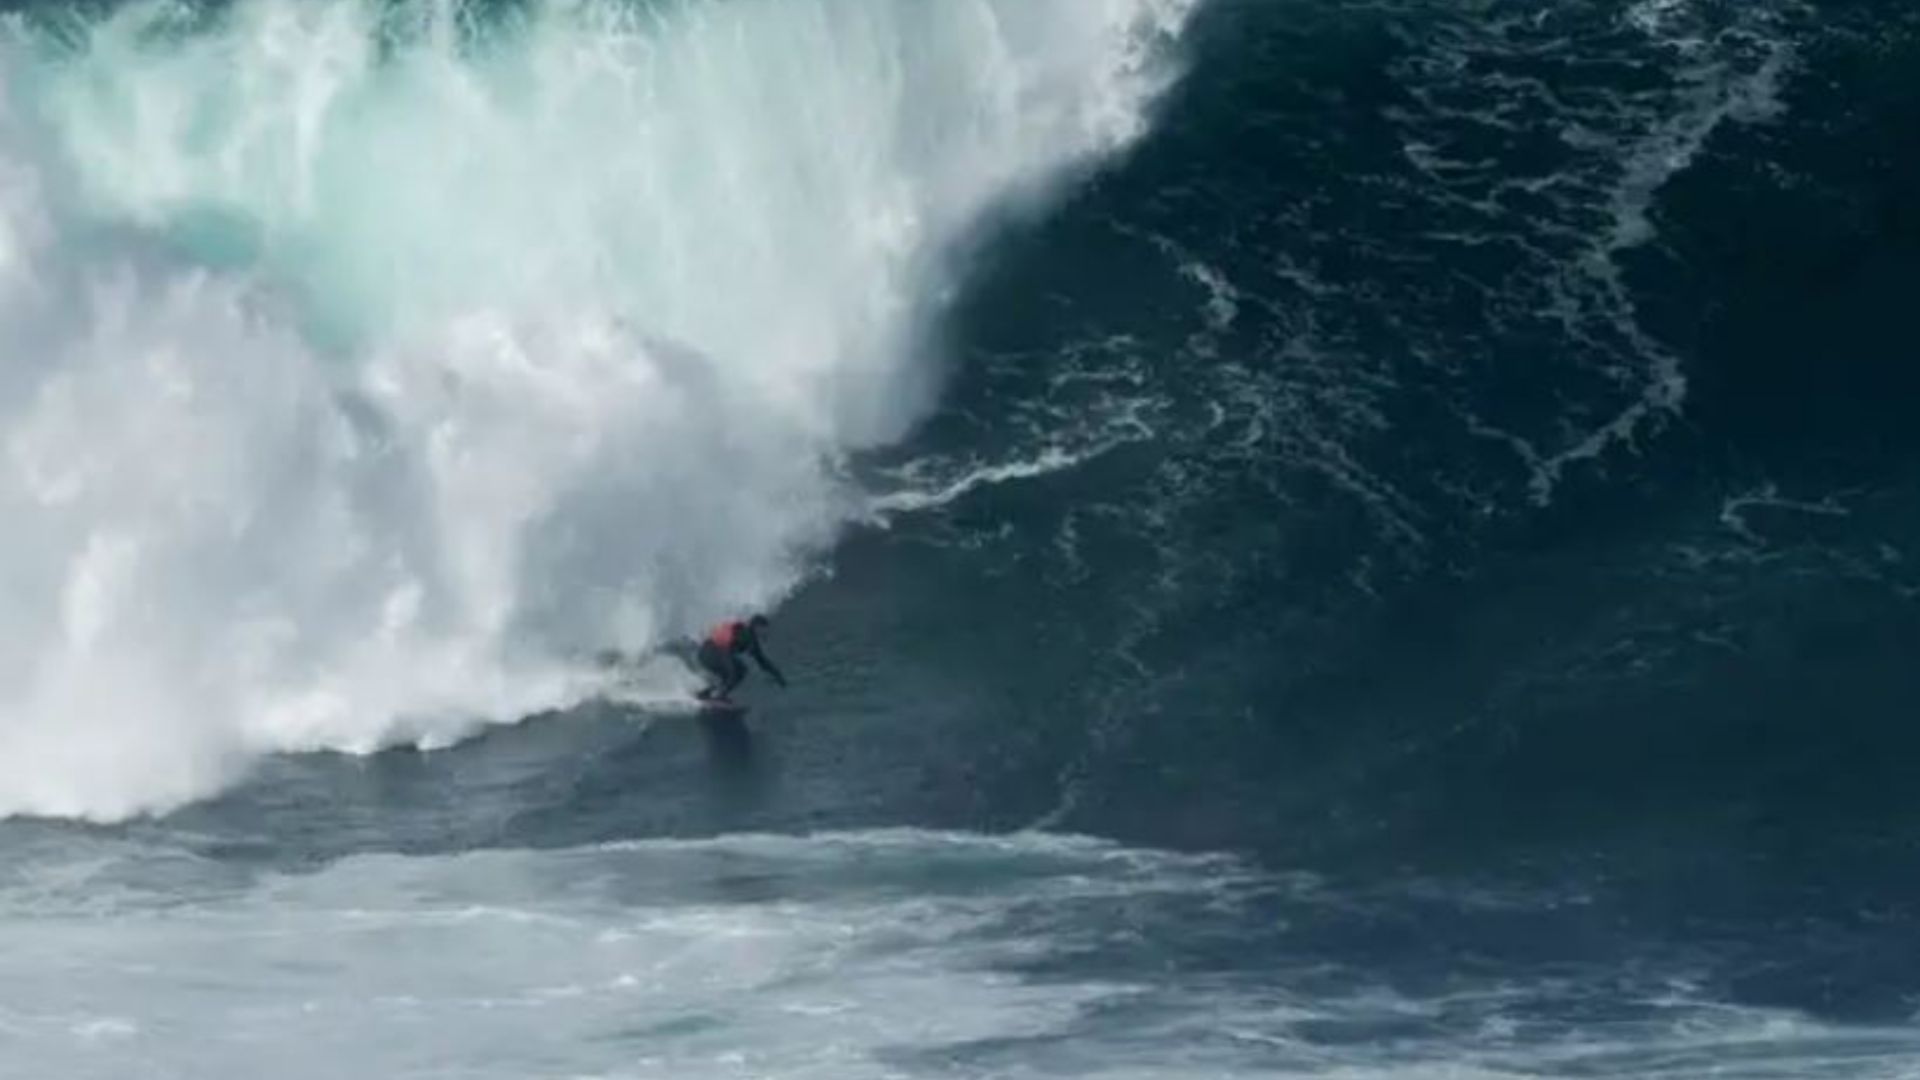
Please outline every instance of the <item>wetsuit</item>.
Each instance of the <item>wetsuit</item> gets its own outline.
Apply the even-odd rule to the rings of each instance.
[[[741,655],[751,656],[760,667],[782,687],[787,686],[784,676],[762,651],[758,636],[751,623],[744,621],[728,621],[715,626],[701,643],[697,653],[698,663],[717,680],[696,695],[703,700],[725,701],[734,688],[747,676],[748,669]]]

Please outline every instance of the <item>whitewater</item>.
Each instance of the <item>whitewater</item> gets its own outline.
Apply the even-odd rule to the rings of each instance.
[[[222,8],[139,2],[98,17],[9,17],[0,52],[0,487],[0,814],[122,819],[212,794],[270,752],[436,745],[605,691],[602,652],[642,656],[722,615],[775,604],[818,568],[818,556],[866,506],[846,477],[848,455],[901,436],[935,400],[944,370],[936,321],[976,241],[1001,222],[1031,211],[1136,140],[1174,76],[1186,0],[644,3],[595,0],[490,8],[453,2],[245,0]],[[647,676],[666,694],[690,678],[669,666]]]

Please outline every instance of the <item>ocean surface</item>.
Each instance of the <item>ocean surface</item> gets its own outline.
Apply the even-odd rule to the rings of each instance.
[[[658,1078],[1913,1078],[1920,1061],[1920,6],[1898,0],[248,0],[221,3],[6,4],[0,31],[0,1078]],[[762,609],[791,690],[750,678],[743,723],[693,714],[687,644],[714,620]]]

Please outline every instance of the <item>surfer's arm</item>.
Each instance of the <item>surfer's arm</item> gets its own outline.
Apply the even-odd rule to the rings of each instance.
[[[784,676],[774,664],[769,660],[756,642],[748,651],[760,668],[764,671],[779,685],[783,688],[787,686],[787,681]]]

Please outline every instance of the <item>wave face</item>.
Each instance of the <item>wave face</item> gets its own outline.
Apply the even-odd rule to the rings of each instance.
[[[641,653],[724,612],[768,603],[793,588],[851,512],[844,456],[897,437],[930,405],[941,374],[929,328],[970,236],[994,215],[1029,205],[1140,134],[1187,5],[1171,1],[1017,2],[454,3],[249,0],[221,7],[153,3],[7,24],[0,116],[0,347],[5,353],[0,559],[7,581],[0,649],[0,812],[113,818],[210,793],[265,751],[449,742],[483,719],[511,719],[579,699],[596,684],[585,658],[605,648]]]
[[[1502,862],[1516,849],[1557,868],[1574,851],[1618,855],[1620,874],[1680,873],[1691,898],[1808,879],[1858,856],[1872,875],[1892,873],[1920,810],[1896,763],[1912,756],[1913,648],[1920,643],[1920,446],[1905,407],[1918,389],[1900,286],[1920,269],[1911,127],[1920,21],[1899,5],[1679,2],[1393,3],[1205,6],[1188,32],[1191,69],[1152,135],[1115,175],[997,254],[956,319],[967,362],[943,409],[911,444],[875,467],[896,533],[859,543],[827,614],[886,622],[909,667],[888,696],[967,701],[988,719],[952,721],[991,814],[1162,843],[1247,845],[1289,859]]]

